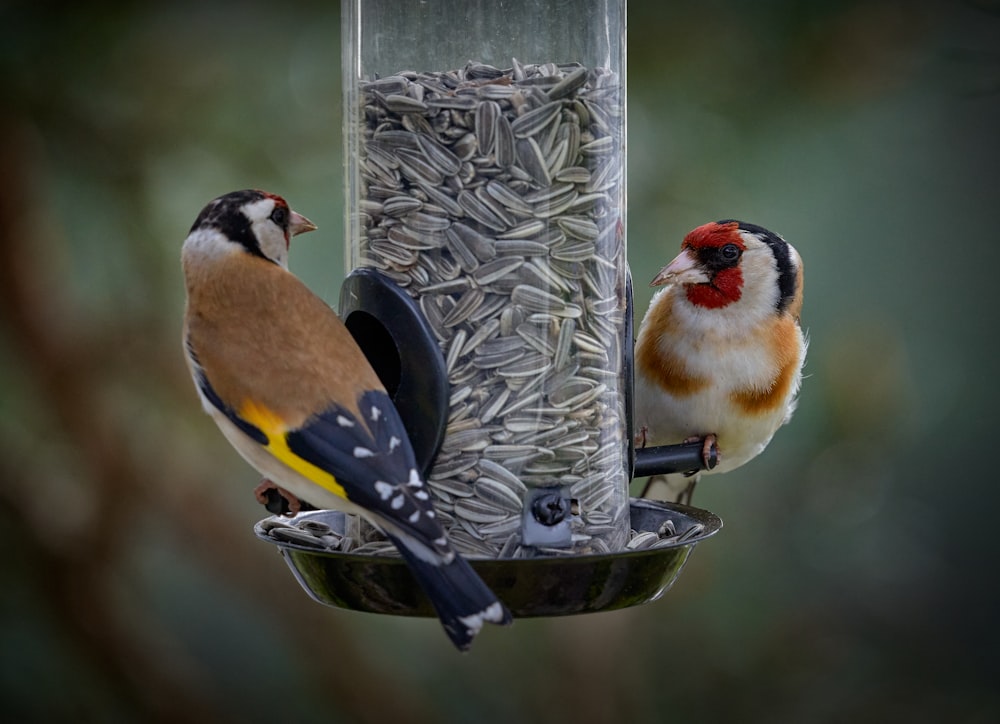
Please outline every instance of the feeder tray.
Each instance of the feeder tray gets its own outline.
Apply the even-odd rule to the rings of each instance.
[[[627,548],[610,553],[552,554],[529,558],[468,558],[473,568],[516,617],[557,616],[613,610],[657,600],[674,584],[695,545],[718,532],[723,522],[713,513],[687,506],[634,498],[629,501],[630,527],[638,533],[658,533],[669,524],[677,535],[637,550]],[[417,463],[427,475],[444,435],[448,414],[447,373],[441,351],[420,309],[405,291],[374,269],[357,269],[348,276],[341,290],[340,315],[388,391],[417,453]],[[322,547],[318,540],[300,543],[268,534],[274,519],[264,519],[254,529],[259,538],[277,546],[299,584],[320,604],[357,611],[408,616],[434,616],[434,609],[404,561],[398,556],[338,551]],[[562,537],[569,538],[569,513],[573,503],[556,488],[534,488],[526,500],[522,534],[525,544],[557,548]],[[629,477],[692,472],[713,467],[718,459],[714,447],[705,460],[701,441],[674,445],[630,450],[627,461]],[[286,520],[296,526],[308,521],[322,522],[338,535],[346,536],[350,517],[333,510],[311,510]],[[631,284],[626,284],[626,339],[632,339]],[[631,344],[626,350],[624,388],[632,391]],[[632,439],[630,395],[626,400],[626,434]]]
[[[637,550],[627,548],[609,553],[552,554],[528,558],[469,558],[471,565],[516,617],[558,616],[618,609],[653,601],[662,596],[676,580],[695,545],[718,532],[723,522],[711,512],[687,506],[633,498],[629,502],[630,527],[638,533],[657,534],[670,523],[676,535]],[[429,472],[444,435],[448,412],[447,373],[441,351],[420,309],[405,291],[375,269],[357,269],[348,276],[341,290],[340,315],[390,394],[411,440],[424,474]],[[433,608],[403,560],[395,555],[336,551],[322,547],[317,540],[300,543],[268,534],[274,519],[264,519],[254,527],[258,537],[277,546],[299,583],[313,599],[328,606],[373,613],[415,616],[434,616]],[[573,502],[557,488],[534,488],[525,501],[522,537],[524,544],[557,548],[570,534],[569,517]],[[718,451],[713,448],[705,460],[701,441],[628,451],[628,477],[693,472],[715,466]],[[286,520],[294,525],[318,521],[340,536],[346,535],[350,518],[337,510],[309,510]],[[632,339],[631,287],[627,283],[625,339]],[[631,344],[626,350],[624,389],[632,390]],[[631,395],[626,398],[626,438],[631,440]]]
[[[631,526],[637,531],[657,532],[669,520],[681,539],[686,531],[700,525],[702,530],[684,539],[658,547],[604,554],[554,556],[526,559],[468,559],[477,572],[517,618],[569,615],[619,609],[655,601],[671,588],[696,544],[715,534],[722,526],[721,518],[707,511],[682,505],[633,498],[630,502]],[[265,530],[264,520],[255,525],[256,536],[277,546],[297,581],[314,600],[327,606],[371,613],[431,617],[436,614],[403,560],[394,556],[335,552],[273,539]],[[348,516],[338,511],[323,510],[302,513],[289,521],[317,520],[329,526],[335,533],[344,534]]]

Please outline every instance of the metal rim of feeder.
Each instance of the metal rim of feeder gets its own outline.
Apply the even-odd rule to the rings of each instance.
[[[655,536],[664,525],[673,525],[676,540],[663,540],[651,547],[605,554],[559,555],[521,559],[468,558],[472,566],[517,618],[572,615],[619,609],[656,601],[674,585],[695,546],[723,528],[721,518],[707,511],[686,506],[632,498],[630,505],[633,523],[642,531]],[[299,534],[279,541],[273,536],[274,517],[259,521],[254,528],[257,537],[278,547],[297,582],[315,601],[330,607],[380,614],[429,617],[435,616],[429,602],[401,558],[389,555],[358,554],[317,548],[317,543],[307,541],[301,528],[294,531]],[[327,510],[302,513],[283,525],[316,521],[336,532],[345,530],[348,515]]]

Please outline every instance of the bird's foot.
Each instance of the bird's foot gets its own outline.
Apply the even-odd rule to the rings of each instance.
[[[634,436],[633,444],[635,448],[642,449],[646,447],[647,442],[648,426],[643,425]]]
[[[702,442],[702,460],[705,470],[711,470],[717,466],[722,460],[722,455],[717,444],[717,435],[713,433],[702,436],[693,436],[685,439],[685,443]]]
[[[295,495],[280,487],[266,477],[254,490],[255,498],[270,512],[275,515],[292,516],[303,510],[311,510],[312,506],[298,499]]]

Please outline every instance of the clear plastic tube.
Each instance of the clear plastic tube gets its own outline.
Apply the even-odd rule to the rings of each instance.
[[[375,267],[418,300],[445,357],[451,395],[448,428],[429,480],[438,513],[459,551],[493,558],[619,551],[628,539],[628,440],[626,414],[626,300],[625,209],[625,1],[345,0],[343,6],[348,268]]]

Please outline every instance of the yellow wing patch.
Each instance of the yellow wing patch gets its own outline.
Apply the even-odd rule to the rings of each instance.
[[[274,457],[312,482],[340,497],[347,499],[346,492],[334,475],[300,457],[290,450],[286,438],[288,427],[277,413],[248,399],[239,411],[240,417],[261,430],[269,440],[266,448]]]

